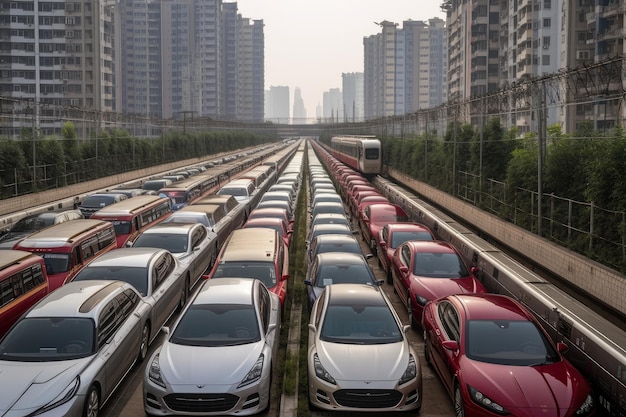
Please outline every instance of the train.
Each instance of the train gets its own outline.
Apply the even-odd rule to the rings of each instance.
[[[353,135],[351,136],[335,136],[331,138],[331,144],[330,151],[333,156],[342,162],[370,179],[383,173],[382,149],[380,140],[374,136],[360,135]]]
[[[534,313],[554,340],[566,342],[569,348],[565,355],[593,384],[597,401],[598,415],[614,417],[626,417],[626,332],[622,328],[608,320],[600,314],[568,294],[555,285],[524,266],[496,247],[451,218],[447,214],[390,181],[377,176],[373,184],[392,202],[403,205],[412,220],[425,224],[437,233],[438,237],[454,244],[469,261],[480,268],[479,279],[490,292],[507,295],[519,301]]]

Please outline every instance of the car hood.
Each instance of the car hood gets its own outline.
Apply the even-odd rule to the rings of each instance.
[[[589,388],[586,382],[575,369],[564,361],[546,365],[534,366],[509,366],[479,362],[465,358],[462,367],[464,381],[510,411],[515,410],[520,410],[520,416],[534,416],[540,414],[547,417],[556,417],[568,414],[564,410],[579,406],[589,392]]]
[[[46,404],[58,396],[76,377],[90,361],[91,357],[67,361],[39,362],[22,362],[0,361],[0,379],[8,382],[3,385],[0,397],[0,415],[4,415],[7,410],[24,410],[24,416]]]
[[[412,282],[412,289],[415,294],[420,295],[429,300],[437,299],[441,297],[455,294],[470,293],[484,292],[484,291],[477,281],[470,277],[464,278],[448,279],[450,278],[435,278],[413,277]]]
[[[171,385],[182,385],[211,384],[230,385],[240,382],[251,369],[263,350],[264,342],[256,342],[249,344],[234,346],[212,347],[187,346],[170,343],[165,343],[160,351],[159,362],[164,379]]]
[[[328,372],[337,380],[374,380],[381,381],[385,380],[396,381],[402,376],[408,364],[409,350],[408,345],[403,342],[369,345],[361,345],[341,343],[331,343],[318,340],[317,351],[321,363]]]

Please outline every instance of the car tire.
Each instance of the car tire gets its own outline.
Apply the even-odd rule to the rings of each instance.
[[[147,356],[149,348],[150,338],[150,325],[147,321],[143,326],[142,330],[139,350],[137,358],[137,362],[140,363],[144,361]]]
[[[455,386],[454,402],[454,406],[455,416],[458,417],[464,417],[464,409],[463,400],[460,388],[457,383]]]
[[[99,391],[95,385],[92,385],[89,389],[85,398],[85,403],[83,411],[83,417],[96,417],[99,415],[100,405],[100,395]]]

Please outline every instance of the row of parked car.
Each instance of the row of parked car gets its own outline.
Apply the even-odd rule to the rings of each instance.
[[[190,334],[174,325],[171,332],[166,327],[168,354],[152,356],[146,370],[146,412],[160,415],[185,413],[198,408],[198,378],[217,377],[221,384],[205,383],[206,412],[234,412],[266,409],[269,404],[269,378],[278,344],[270,340],[276,340],[280,328],[281,298],[288,276],[288,256],[285,236],[274,229],[243,228],[247,206],[236,201],[234,195],[206,195],[187,209],[156,216],[165,198],[154,196],[133,196],[138,202],[143,198],[159,203],[141,213],[150,220],[149,226],[119,245],[112,222],[80,218],[47,228],[26,239],[37,243],[37,248],[56,247],[62,239],[68,246],[67,260],[90,250],[91,258],[68,271],[63,282],[24,314],[0,341],[0,381],[5,389],[0,402],[0,412],[9,415],[96,415],[134,364],[145,359],[150,345],[176,311],[184,312],[179,325],[196,333]],[[54,254],[38,252],[36,268],[21,271],[19,286],[28,291],[27,285],[48,286],[46,272]],[[269,281],[257,279],[258,269],[247,276],[232,263],[238,253],[257,258],[259,268],[265,268]],[[192,369],[182,363],[169,363],[176,368],[158,367],[159,357],[189,361]],[[220,363],[209,363],[205,360],[219,350]],[[6,250],[6,255],[29,254],[22,250]],[[235,268],[222,276],[218,272],[228,266]],[[73,238],[53,234],[62,229]],[[193,290],[199,281],[204,285],[199,293]],[[240,380],[228,383],[226,373]],[[44,241],[36,237],[40,232],[48,233]],[[1,280],[12,284],[8,290],[15,291],[14,280]],[[173,402],[169,391],[181,393]],[[247,269],[253,264],[244,260],[241,265]],[[193,329],[198,320],[206,326]],[[229,374],[225,370],[229,363],[234,367]],[[100,230],[99,234],[85,232],[84,225],[89,231]],[[241,252],[240,244],[251,245]],[[216,325],[213,330],[206,328],[208,323]],[[250,362],[248,369],[241,365]]]
[[[359,223],[362,236],[386,275],[386,279],[406,308],[411,326],[424,334],[424,359],[440,378],[453,403],[456,415],[488,416],[499,415],[537,416],[545,414],[587,416],[593,415],[596,409],[590,384],[576,368],[562,356],[568,346],[553,341],[534,315],[518,302],[507,296],[487,293],[479,278],[479,268],[470,266],[451,243],[438,240],[436,234],[423,225],[411,221],[400,205],[390,203],[364,176],[334,159],[321,145],[317,150],[354,219]],[[312,403],[323,408],[333,405],[337,398],[323,393],[309,391],[309,398]],[[313,369],[328,382],[333,373],[325,366],[331,367],[338,359],[333,358]],[[391,407],[401,406],[397,392]]]

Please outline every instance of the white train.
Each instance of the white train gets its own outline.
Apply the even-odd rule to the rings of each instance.
[[[358,171],[365,176],[372,176],[381,174],[383,169],[382,156],[382,150],[380,140],[373,136],[335,136],[331,138],[331,154],[336,158],[345,164]]]

